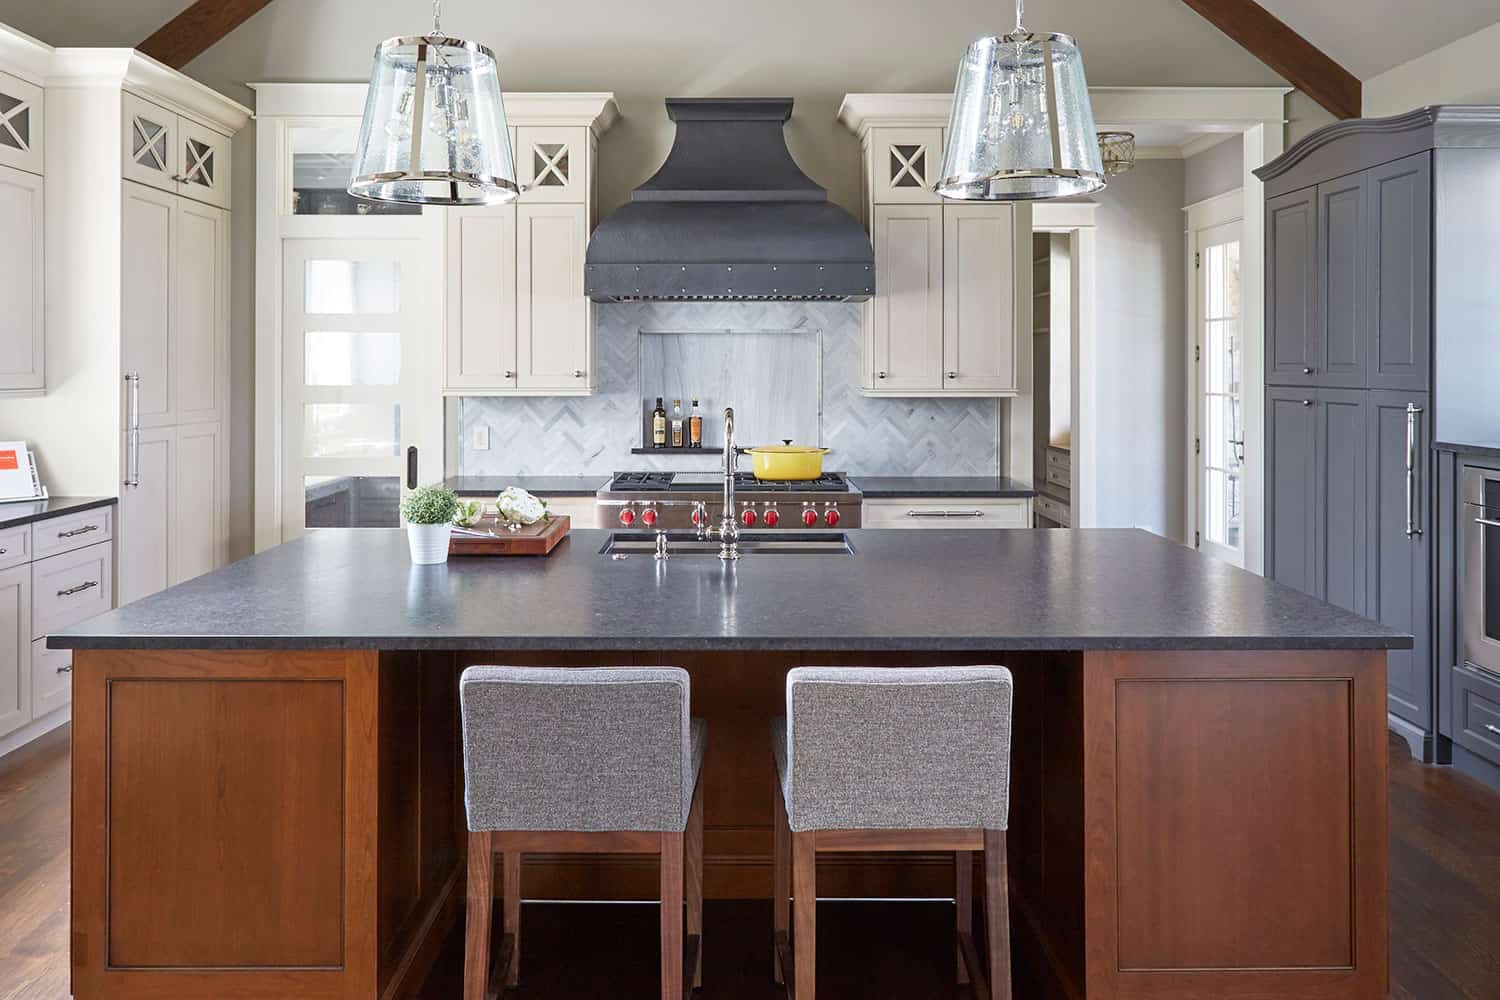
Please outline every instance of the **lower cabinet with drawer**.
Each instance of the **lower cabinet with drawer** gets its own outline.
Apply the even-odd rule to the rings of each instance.
[[[1453,669],[1452,708],[1454,743],[1500,768],[1500,678],[1464,665]]]
[[[865,499],[861,509],[862,526],[866,528],[951,528],[992,529],[1029,528],[1032,522],[1030,498],[943,498],[921,497]]]

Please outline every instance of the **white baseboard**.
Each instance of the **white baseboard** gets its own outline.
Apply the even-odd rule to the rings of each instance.
[[[0,759],[49,732],[69,722],[71,718],[71,706],[67,705],[47,715],[35,720],[18,730],[0,739]]]

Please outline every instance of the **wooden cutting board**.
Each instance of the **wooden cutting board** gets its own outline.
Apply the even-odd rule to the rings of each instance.
[[[493,536],[468,535],[455,530],[450,537],[449,555],[459,556],[546,555],[561,542],[570,530],[570,518],[565,515],[554,516],[547,520],[512,531],[500,524],[497,518],[487,515],[473,526],[476,530],[493,532]]]

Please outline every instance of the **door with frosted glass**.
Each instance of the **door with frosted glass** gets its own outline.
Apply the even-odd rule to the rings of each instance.
[[[438,353],[437,313],[428,300],[433,280],[419,240],[381,240],[311,239],[284,241],[282,536],[286,541],[311,528],[398,527],[398,505],[406,480],[427,482],[441,477],[441,434],[424,399],[427,358]]]
[[[1199,548],[1242,567],[1244,563],[1244,476],[1245,442],[1242,388],[1243,352],[1240,318],[1240,223],[1233,222],[1197,232],[1197,309],[1195,356],[1197,360],[1197,439],[1195,443],[1195,468],[1197,521],[1195,539]]]

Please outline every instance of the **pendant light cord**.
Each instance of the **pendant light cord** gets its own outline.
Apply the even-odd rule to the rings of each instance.
[[[432,11],[433,9],[433,27],[432,36],[439,38],[445,37],[442,32],[440,24],[441,8],[441,0],[433,0]]]
[[[1024,6],[1024,0],[1016,0],[1016,13],[1015,34],[1020,35],[1024,34],[1023,22]]]

